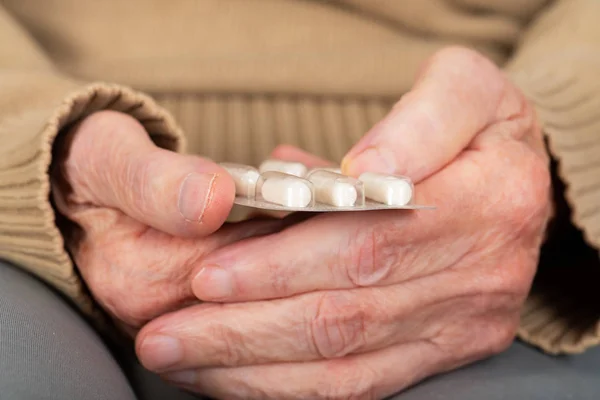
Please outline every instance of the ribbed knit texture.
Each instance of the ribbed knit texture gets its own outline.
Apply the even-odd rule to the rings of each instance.
[[[395,99],[315,96],[266,95],[154,94],[154,98],[169,110],[187,134],[189,152],[204,155],[216,161],[233,161],[256,165],[266,158],[276,145],[282,143],[296,145],[324,158],[339,162],[343,156],[350,148],[365,132],[385,115],[393,103]]]
[[[597,17],[600,13],[600,1],[573,0],[559,3],[538,18],[522,41],[520,48],[507,67],[507,71],[535,106],[552,155],[558,161],[557,173],[565,188],[563,193],[574,228],[563,227],[551,250],[552,256],[546,258],[546,270],[541,271],[523,312],[519,336],[551,353],[577,353],[600,343],[600,297],[595,284],[600,278],[598,251],[600,247],[600,79],[600,31],[597,24]],[[582,41],[573,41],[574,37],[581,37]]]
[[[66,92],[54,105],[51,99],[47,103],[50,107],[37,107],[34,101],[24,113],[29,113],[29,118],[21,118],[3,123],[0,127],[0,138],[32,133],[25,143],[17,140],[15,150],[0,158],[0,257],[11,261],[39,276],[69,297],[86,313],[94,313],[93,305],[82,284],[64,247],[64,242],[56,225],[54,211],[50,204],[50,181],[47,172],[50,166],[53,140],[62,128],[98,110],[114,110],[130,114],[140,121],[158,145],[176,151],[182,150],[183,141],[181,133],[170,116],[157,106],[152,99],[127,88],[99,83],[77,88],[75,83],[56,77],[54,82]]]
[[[560,161],[557,168],[559,176],[567,184],[564,194],[571,209],[573,222],[581,231],[582,239],[596,248],[600,247],[600,121],[597,116],[600,108],[600,85],[588,83],[595,81],[582,74],[576,75],[571,71],[563,71],[528,83],[526,91],[529,97],[533,100],[547,135],[551,153]],[[583,307],[572,287],[570,291],[562,290],[572,278],[555,274],[553,287],[543,286],[544,292],[535,287],[524,312],[520,332],[521,336],[553,353],[568,352],[581,352],[590,346],[600,344],[600,325],[597,312],[598,308],[593,305]],[[590,274],[582,268],[590,263],[589,259],[579,259],[582,249],[578,253],[563,259],[564,267],[573,272],[574,267],[582,279]],[[579,325],[574,332],[573,325]],[[580,290],[587,285],[581,284]],[[597,265],[597,253],[594,257]],[[587,290],[595,290],[589,286]],[[592,274],[595,279],[599,276]]]

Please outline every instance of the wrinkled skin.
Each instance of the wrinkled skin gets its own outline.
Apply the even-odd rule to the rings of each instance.
[[[168,311],[199,302],[192,292],[190,282],[201,259],[213,251],[241,239],[278,230],[282,221],[255,221],[222,227],[232,205],[235,189],[230,177],[219,166],[208,160],[197,157],[176,154],[156,147],[138,122],[125,114],[109,111],[92,114],[68,133],[61,144],[68,152],[58,155],[62,159],[61,168],[53,173],[54,195],[58,210],[79,228],[67,228],[67,244],[84,279],[95,298],[121,328],[133,335],[146,322]],[[187,217],[180,212],[182,201],[188,201]],[[190,189],[183,188],[185,181],[194,183]],[[194,178],[196,173],[202,174],[208,179]]]
[[[408,175],[416,182],[416,203],[437,205],[435,211],[346,213],[322,214],[282,230],[267,224],[262,236],[244,239],[245,225],[233,226],[206,237],[218,223],[188,239],[177,238],[136,221],[137,217],[89,198],[75,183],[71,202],[80,206],[62,207],[63,212],[83,226],[87,236],[74,254],[95,297],[117,318],[134,327],[161,314],[143,327],[136,338],[136,350],[143,365],[182,387],[219,398],[288,399],[320,398],[335,399],[373,399],[386,397],[425,378],[502,351],[511,343],[518,325],[519,313],[533,279],[550,208],[548,158],[532,106],[495,66],[478,54],[461,48],[448,48],[435,55],[423,68],[415,87],[348,153],[343,164],[344,171],[355,176],[365,170]],[[273,154],[279,158],[303,161],[314,165],[324,162],[291,147],[281,147]],[[192,294],[207,303],[194,304]],[[135,296],[153,299],[150,305]],[[79,179],[88,179],[89,172],[82,172]]]

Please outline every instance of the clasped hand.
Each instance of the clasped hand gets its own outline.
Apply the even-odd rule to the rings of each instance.
[[[215,397],[231,399],[383,398],[427,377],[499,352],[510,344],[518,326],[520,310],[530,287],[550,209],[548,159],[533,109],[526,99],[493,64],[473,51],[453,47],[439,52],[425,64],[413,89],[346,154],[343,171],[356,176],[364,170],[407,175],[416,182],[416,203],[436,205],[436,211],[397,211],[323,214],[295,223],[285,220],[256,220],[222,227],[234,197],[234,185],[224,171],[209,160],[176,154],[155,147],[139,124],[125,115],[106,111],[90,116],[71,132],[72,140],[61,171],[71,190],[54,190],[59,210],[85,232],[68,243],[83,277],[97,300],[123,328],[135,335],[137,353],[143,365],[184,388]],[[273,156],[320,166],[327,162],[288,146],[276,149]],[[110,162],[102,158],[111,151]]]

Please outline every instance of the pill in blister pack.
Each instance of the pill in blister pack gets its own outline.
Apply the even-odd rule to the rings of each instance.
[[[260,176],[259,171],[255,168],[250,166],[231,163],[223,163],[219,164],[231,175],[235,184],[236,196],[253,197],[255,196],[256,185]]]
[[[333,172],[337,174],[342,174],[341,172],[341,168],[327,167],[321,167],[319,168],[314,168],[310,170],[309,170],[308,174],[311,174],[312,172],[319,171],[326,171]]]
[[[412,182],[408,178],[392,176],[369,172],[360,175],[359,180],[364,184],[366,196],[371,200],[391,206],[403,206],[407,204],[411,201],[414,189]]]
[[[310,169],[302,163],[270,159],[262,163],[258,169],[247,165],[224,163],[220,164],[232,177],[235,183],[236,191],[235,204],[258,209],[277,211],[308,211],[313,212],[358,211],[394,209],[416,209],[433,208],[428,206],[412,204],[414,187],[409,178],[368,172],[361,174],[357,179],[341,174],[339,168],[316,168]]]
[[[314,204],[314,191],[311,182],[297,176],[275,171],[269,171],[261,174],[256,187],[256,199],[287,207],[304,208]]]
[[[259,167],[259,173],[272,172],[279,172],[288,174],[300,177],[305,177],[309,169],[304,164],[296,162],[290,162],[279,160],[273,159],[269,159],[264,161]]]
[[[313,184],[315,198],[317,202],[333,206],[342,207],[347,207],[360,206],[364,205],[364,194],[362,182],[353,178],[344,176],[340,174],[323,169],[317,169],[312,171],[307,175],[307,179]]]

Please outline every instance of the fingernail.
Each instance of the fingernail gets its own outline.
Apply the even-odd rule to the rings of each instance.
[[[178,208],[180,213],[186,220],[194,222],[201,222],[205,211],[208,207],[212,199],[217,175],[215,174],[190,173],[184,180],[181,186],[178,201]]]
[[[175,384],[192,385],[195,383],[196,377],[196,372],[193,370],[185,370],[169,373],[162,375],[163,379]]]
[[[210,265],[202,268],[195,278],[192,284],[194,293],[198,298],[205,300],[215,300],[229,298],[233,293],[233,285],[231,273],[218,265]]]
[[[392,152],[388,149],[377,147],[369,147],[350,159],[344,161],[343,168],[345,169],[344,173],[350,175],[354,176],[367,171],[388,174],[393,174],[396,170],[396,163]]]
[[[148,369],[154,371],[160,371],[171,367],[180,362],[183,358],[183,349],[179,340],[169,336],[157,334],[146,336],[140,346],[140,358],[143,365]]]

